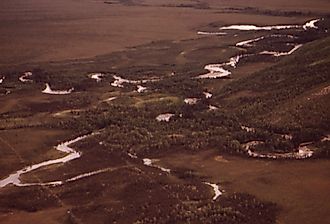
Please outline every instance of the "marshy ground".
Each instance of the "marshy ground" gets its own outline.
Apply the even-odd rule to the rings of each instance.
[[[329,171],[329,73],[329,3],[322,1],[273,1],[266,4],[261,1],[183,1],[179,3],[170,0],[150,1],[49,1],[31,0],[23,1],[4,1],[0,3],[0,115],[0,202],[0,222],[7,223],[257,223],[327,223],[330,180]],[[241,24],[264,26],[291,25],[296,27],[245,31],[220,29],[227,26]],[[19,181],[3,184],[6,178],[17,171],[47,161],[53,161],[51,165],[43,165],[19,176]],[[280,155],[294,153],[308,159],[264,159],[256,157]],[[59,144],[87,134],[87,137],[68,145],[69,151],[59,151]],[[223,77],[215,79],[201,79],[197,77],[209,73]],[[67,161],[59,160],[71,153],[79,153],[79,157]],[[245,145],[257,141],[249,153]],[[218,186],[221,193],[215,197],[216,189],[211,186]],[[317,19],[306,28],[304,24]],[[211,64],[209,71],[203,68]]]

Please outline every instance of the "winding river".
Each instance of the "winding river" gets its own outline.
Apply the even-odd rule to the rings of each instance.
[[[56,149],[57,150],[62,152],[67,153],[67,155],[61,158],[46,161],[28,166],[21,169],[10,175],[6,178],[0,181],[0,188],[4,187],[8,185],[12,184],[16,186],[30,186],[41,185],[39,186],[46,185],[60,185],[64,183],[61,181],[55,181],[43,183],[24,183],[20,180],[20,176],[22,175],[41,168],[56,164],[63,164],[76,159],[80,158],[82,154],[79,152],[70,147],[72,145],[87,138],[96,134],[98,133],[96,132],[91,134],[78,137],[72,140],[61,143],[55,147]]]
[[[204,69],[209,71],[208,73],[197,76],[196,78],[201,79],[215,79],[229,77],[232,73],[227,67],[231,67],[235,69],[240,60],[245,57],[252,56],[254,54],[248,54],[244,55],[240,54],[230,58],[228,62],[221,63],[215,64],[211,64],[205,65]],[[274,30],[297,29],[301,29],[305,30],[312,29],[319,29],[316,25],[321,19],[315,19],[305,23],[304,25],[283,25],[267,26],[245,25],[233,25],[221,27],[218,29],[223,30],[227,30],[250,31],[270,31]],[[272,34],[268,36],[263,36],[248,40],[238,42],[235,46],[240,47],[251,47],[253,42],[254,43],[267,38],[268,37],[286,37],[292,39],[296,38],[291,35]],[[274,57],[278,57],[290,55],[304,45],[301,44],[296,44],[290,51],[286,52],[263,51],[256,54],[263,55],[269,55]]]

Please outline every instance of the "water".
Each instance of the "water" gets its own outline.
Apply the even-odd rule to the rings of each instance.
[[[53,90],[51,89],[49,84],[48,83],[44,84],[46,85],[45,89],[42,92],[42,93],[54,95],[65,95],[69,94],[73,92],[74,88],[72,88],[68,90]]]
[[[38,169],[55,164],[66,163],[79,158],[81,157],[81,153],[77,151],[76,151],[72,148],[69,146],[71,145],[78,142],[94,134],[91,134],[91,135],[87,135],[81,136],[69,141],[64,142],[56,146],[56,150],[69,154],[61,158],[50,160],[35,164],[25,167],[22,169],[17,171],[6,178],[0,181],[0,188],[4,187],[10,184],[12,184],[16,186],[22,186],[43,185],[52,185],[61,184],[60,181],[57,181],[45,183],[22,183],[20,179],[21,174],[25,174]]]

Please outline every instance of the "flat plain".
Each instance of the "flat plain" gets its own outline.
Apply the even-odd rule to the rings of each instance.
[[[213,0],[106,0],[56,0],[1,0],[0,6],[0,223],[245,223],[329,223],[330,176],[329,169],[330,76],[329,1],[285,1],[279,0],[265,1]],[[242,26],[253,25],[260,30],[226,29],[230,25]]]

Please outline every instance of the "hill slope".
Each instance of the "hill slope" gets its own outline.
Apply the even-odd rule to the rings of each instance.
[[[310,141],[319,140],[330,132],[330,116],[329,112],[330,108],[330,73],[328,69],[330,65],[330,38],[325,38],[307,44],[293,55],[289,56],[271,68],[261,71],[251,76],[240,79],[231,83],[224,87],[218,99],[220,104],[224,106],[227,111],[235,114],[244,122],[254,127],[258,127],[269,131],[282,132],[296,132],[300,136],[295,143],[299,144],[305,141]]]

